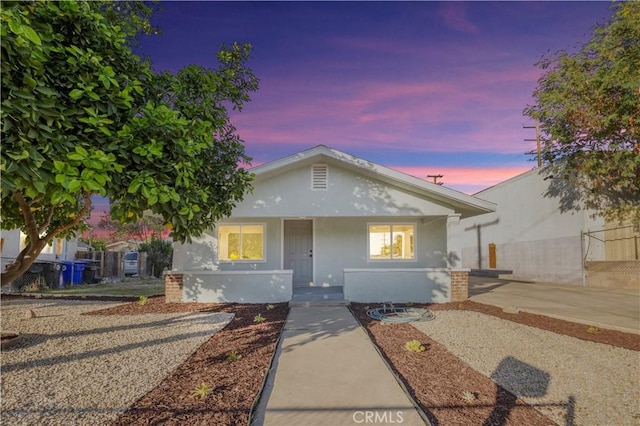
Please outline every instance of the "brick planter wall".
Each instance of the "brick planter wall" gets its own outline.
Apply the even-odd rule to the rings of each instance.
[[[464,301],[468,299],[468,271],[450,271],[451,287],[451,302],[457,302]]]
[[[178,303],[182,302],[183,294],[183,274],[171,274],[169,273],[164,275],[165,289],[165,299],[166,303]]]

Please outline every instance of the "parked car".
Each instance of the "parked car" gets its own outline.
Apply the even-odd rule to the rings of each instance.
[[[127,276],[137,275],[139,271],[139,252],[126,252],[124,258],[124,275]]]

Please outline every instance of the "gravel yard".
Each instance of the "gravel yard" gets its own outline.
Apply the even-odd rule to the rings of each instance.
[[[99,315],[80,315],[90,311],[114,306],[119,303],[79,301],[17,299],[2,300],[2,331],[17,331],[23,335],[23,340],[16,346],[2,352],[2,424],[30,425],[106,424],[114,420],[137,399],[155,387],[201,345],[230,321],[233,315],[226,313],[183,313],[103,316]],[[25,314],[29,309],[36,313],[36,318],[26,318]]]
[[[419,330],[432,339],[443,345],[452,353],[474,369],[488,377],[529,404],[538,406],[538,410],[559,424],[594,425],[637,425],[640,421],[640,407],[637,402],[640,395],[640,352],[592,342],[585,341],[535,328],[476,312],[466,311],[437,311],[434,321],[411,323]],[[569,407],[568,411],[558,407]]]

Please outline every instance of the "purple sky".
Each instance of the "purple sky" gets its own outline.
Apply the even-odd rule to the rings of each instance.
[[[189,63],[215,67],[215,54],[221,43],[246,42],[253,44],[253,57],[248,65],[260,79],[260,89],[242,112],[232,117],[254,166],[322,144],[422,178],[429,174],[443,174],[444,185],[470,194],[535,166],[524,153],[536,145],[522,140],[535,137],[535,130],[521,128],[531,124],[522,114],[542,72],[533,65],[547,52],[570,48],[589,39],[594,24],[603,23],[612,15],[609,2],[258,2],[164,2],[152,21],[162,29],[162,35],[142,37],[136,52],[151,59],[157,71],[176,71]]]

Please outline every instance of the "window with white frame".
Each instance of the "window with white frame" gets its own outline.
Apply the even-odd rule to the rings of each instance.
[[[415,253],[414,249],[415,243],[415,224],[369,224],[368,229],[368,245],[369,251],[368,256],[369,260],[411,260],[415,259]]]
[[[264,261],[264,256],[265,226],[262,224],[230,224],[218,226],[218,256],[220,261]]]
[[[54,238],[52,242],[44,247],[40,254],[54,254],[59,255],[63,254],[64,250],[64,244],[65,240],[63,239]],[[21,252],[26,246],[27,235],[21,232],[20,233],[20,243],[19,248]]]

